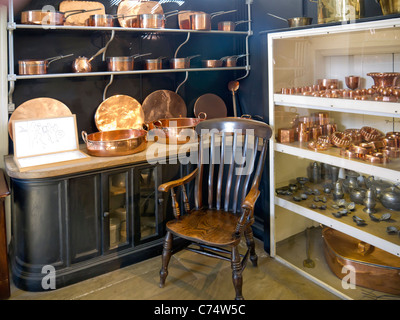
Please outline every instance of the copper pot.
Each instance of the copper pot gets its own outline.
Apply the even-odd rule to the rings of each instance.
[[[93,11],[96,11],[100,9],[94,9],[90,10],[72,10],[64,12],[38,10],[23,11],[21,14],[21,24],[40,25],[64,25],[66,18],[72,15]],[[66,14],[67,12],[71,12],[70,14]]]
[[[237,63],[237,60],[240,58],[247,56],[247,54],[243,54],[241,55],[237,55],[225,57],[221,59],[223,62],[223,66],[228,67],[236,67]]]
[[[69,55],[53,57],[42,60],[32,59],[20,60],[18,61],[19,69],[19,74],[22,75],[34,75],[47,74],[47,69],[50,64],[55,61],[58,60],[68,57],[72,56],[74,54],[69,54]]]
[[[208,68],[213,68],[222,67],[223,63],[223,60],[217,60],[210,59],[206,60],[202,60],[202,63],[203,67]]]
[[[339,83],[338,79],[318,79],[317,84],[320,86],[321,90],[328,89],[338,89],[339,85]]]
[[[122,129],[120,130],[104,131],[93,133],[88,135],[86,131],[82,131],[82,139],[86,144],[89,155],[106,157],[113,156],[121,156],[133,154],[140,152],[146,149],[147,145],[147,131],[140,129]]]
[[[141,14],[140,17],[140,27],[143,28],[157,29],[161,28],[165,28],[165,26],[166,18],[178,14],[177,10],[163,14],[159,14],[155,13]]]
[[[180,29],[191,30],[192,28],[191,20],[191,16],[195,14],[200,14],[205,12],[195,11],[191,11],[187,10],[189,11],[180,11],[178,15],[178,21],[179,27]]]
[[[113,15],[103,14],[95,14],[97,15],[92,15],[86,20],[86,24],[87,26],[100,27],[113,27],[114,25],[114,17]]]
[[[190,15],[190,22],[192,30],[211,30],[211,19],[217,16],[229,13],[235,12],[238,10],[231,10],[229,11],[222,11],[209,14],[207,13],[196,13],[192,15]]]
[[[192,56],[184,58],[176,58],[170,59],[170,68],[173,69],[185,69],[190,68],[190,60],[194,58],[199,56],[200,55],[195,55],[193,56]]]
[[[130,71],[134,69],[134,60],[139,57],[144,56],[150,55],[152,53],[149,53],[145,54],[140,54],[129,56],[111,57],[107,57],[107,61],[108,71]]]
[[[148,70],[158,70],[162,69],[162,60],[166,58],[164,57],[158,57],[160,58],[152,59],[145,59],[145,69]]]
[[[244,21],[239,21],[235,22],[231,21],[222,21],[218,23],[218,30],[223,31],[235,31],[237,25],[244,23],[249,22],[249,20],[242,20]]]
[[[155,133],[158,138],[158,142],[170,144],[184,144],[196,138],[197,135],[194,129],[199,123],[207,118],[207,116],[204,112],[200,112],[197,118],[173,118],[163,119],[157,120],[152,123],[155,129]]]

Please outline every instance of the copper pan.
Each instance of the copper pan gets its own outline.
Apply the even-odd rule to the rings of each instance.
[[[156,131],[155,132],[158,138],[158,142],[162,143],[173,144],[184,144],[195,139],[197,135],[194,130],[197,125],[202,121],[206,120],[207,116],[204,112],[201,112],[197,118],[176,118],[160,119],[153,122],[153,125]]]
[[[72,10],[64,12],[53,11],[35,10],[23,11],[21,14],[21,24],[40,25],[64,25],[67,18],[70,16],[98,10],[100,9],[94,9],[92,10]]]
[[[164,14],[163,8],[162,8],[161,4],[156,1],[132,1],[126,0],[120,2],[118,6],[117,12],[118,16],[118,20],[121,27],[141,27],[137,23],[137,18],[128,18],[135,15],[139,16],[142,14]]]
[[[204,14],[204,12],[198,11],[180,11],[178,14],[178,21],[179,27],[180,29],[191,30],[192,28],[191,20],[191,16],[195,14]]]
[[[100,104],[95,113],[95,122],[96,126],[99,131],[106,131],[122,129],[141,129],[144,122],[144,113],[141,104],[135,99],[126,95],[114,95],[105,100]]]
[[[124,129],[120,130],[105,131],[89,134],[86,133],[86,131],[82,131],[82,139],[86,144],[88,153],[93,156],[105,157],[116,156],[121,156],[133,154],[140,152],[146,149],[147,145],[147,131],[140,129]]]
[[[218,30],[223,31],[235,31],[237,25],[248,22],[250,22],[250,20],[244,20],[235,22],[231,21],[222,21],[218,23]]]
[[[86,10],[82,14],[70,16],[66,18],[64,25],[69,26],[85,26],[88,19],[92,14],[104,15],[106,14],[105,5],[98,1],[89,1],[69,0],[65,0],[59,3],[59,10],[61,11],[82,10]]]
[[[184,58],[176,58],[170,59],[170,68],[173,69],[186,69],[190,68],[190,60],[194,58],[199,56],[201,55],[195,55],[193,56],[192,56]]]
[[[150,59],[145,59],[145,69],[148,70],[158,70],[162,69],[162,61],[167,57],[158,57],[160,58]]]
[[[144,54],[138,54],[130,56],[111,57],[107,57],[107,61],[108,71],[129,71],[134,70],[134,62],[136,58],[144,56],[151,55],[151,53],[148,53]]]
[[[237,65],[237,60],[240,58],[245,57],[248,55],[246,54],[240,54],[242,55],[237,55],[225,57],[220,59],[221,60],[223,61],[223,66],[228,67],[236,67]]]
[[[34,75],[47,74],[47,69],[50,64],[55,61],[68,57],[73,56],[73,54],[69,54],[69,55],[60,56],[44,59],[45,60],[31,59],[20,60],[18,61],[19,69],[19,74],[22,75]]]
[[[211,30],[211,21],[213,18],[217,16],[235,12],[238,10],[231,10],[229,11],[222,11],[209,14],[207,13],[196,13],[192,15],[190,15],[191,25],[192,30]]]
[[[209,59],[205,60],[202,60],[202,63],[203,67],[208,68],[215,68],[222,67],[223,65],[223,60]]]

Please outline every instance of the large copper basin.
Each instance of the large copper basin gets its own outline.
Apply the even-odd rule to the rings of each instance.
[[[82,138],[87,146],[88,153],[93,156],[105,157],[110,156],[120,156],[132,154],[140,152],[146,149],[147,145],[147,131],[140,129],[122,129],[120,130],[104,131],[88,134],[84,131],[82,131]]]

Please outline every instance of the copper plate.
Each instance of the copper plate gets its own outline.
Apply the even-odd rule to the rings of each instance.
[[[55,99],[49,98],[35,98],[27,101],[18,106],[12,114],[9,120],[8,129],[11,139],[13,139],[12,132],[12,120],[26,120],[31,119],[50,118],[68,116],[73,114],[68,107],[63,103]]]
[[[187,117],[187,108],[185,103],[183,99],[176,93],[172,91],[166,90],[159,90],[154,92],[147,96],[142,105],[144,114],[144,122],[147,123],[157,120],[162,119],[172,118]]]
[[[87,10],[90,12],[85,12],[78,14],[71,14],[72,12],[66,15],[64,25],[77,26],[86,26],[86,20],[90,18],[91,15],[97,14],[101,15],[105,15],[105,7],[102,3],[93,1],[70,1],[62,1],[59,6],[59,10],[62,12],[67,12],[73,10]],[[94,9],[96,11],[90,11]]]
[[[164,14],[163,8],[162,8],[161,4],[155,1],[148,1],[144,2],[138,1],[122,1],[119,5],[117,10],[118,18],[119,23],[121,27],[130,27],[129,22],[133,15],[148,14]]]
[[[200,112],[207,114],[207,119],[219,118],[223,117],[227,117],[227,109],[224,101],[218,96],[214,94],[209,93],[201,96],[196,100],[194,107],[194,113],[197,118]]]
[[[96,126],[99,131],[106,131],[122,129],[141,129],[144,122],[144,114],[140,103],[135,99],[129,96],[123,95],[115,95],[103,101],[97,109],[95,115],[95,122]]]

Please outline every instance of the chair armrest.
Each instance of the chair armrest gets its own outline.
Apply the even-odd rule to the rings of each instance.
[[[242,204],[242,208],[244,209],[253,211],[254,209],[255,204],[260,194],[260,192],[258,189],[258,187],[253,187],[249,192],[245,198],[245,199]]]
[[[195,170],[188,175],[180,179],[175,180],[161,184],[158,188],[159,191],[163,192],[167,192],[172,188],[176,188],[174,187],[180,186],[189,182],[195,178],[197,174],[198,170],[198,168],[195,169]]]

